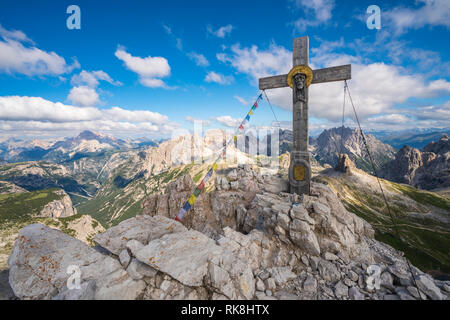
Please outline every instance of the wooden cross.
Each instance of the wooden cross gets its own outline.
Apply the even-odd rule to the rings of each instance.
[[[312,71],[308,66],[309,60],[309,38],[305,36],[293,39],[293,67],[288,74],[269,77],[259,79],[259,89],[261,90],[285,87],[290,86],[293,90],[293,146],[290,159],[289,176],[290,192],[299,194],[310,194],[310,181],[311,177],[310,158],[308,150],[308,85],[313,84],[351,79],[351,65],[346,65],[335,67],[321,69]]]

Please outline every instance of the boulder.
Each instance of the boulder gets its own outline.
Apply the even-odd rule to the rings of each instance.
[[[32,224],[21,229],[8,262],[10,270],[9,281],[16,296],[22,299],[52,299],[62,292],[66,291],[69,277],[76,274],[69,271],[78,269],[81,284],[95,279],[96,289],[94,295],[95,299],[103,299],[134,298],[140,295],[144,287],[143,283],[139,283],[130,278],[117,260],[102,254],[80,241],[69,236],[58,230],[53,229],[41,224]],[[85,291],[79,293],[78,297],[91,297],[91,285],[85,285]],[[61,294],[58,298],[66,298],[77,297],[76,292],[72,293],[67,292]],[[126,286],[126,295],[121,294]]]
[[[126,247],[129,240],[136,240],[143,244],[148,244],[151,240],[160,238],[163,234],[182,232],[187,230],[183,225],[176,221],[162,216],[138,216],[135,218],[128,219],[109,229],[105,233],[97,234],[94,238],[94,242],[118,256]]]
[[[207,272],[209,259],[214,255],[222,253],[222,249],[211,239],[199,232],[194,230],[187,231],[168,234],[154,240],[136,252],[136,258],[140,261],[152,267],[169,275],[183,284],[189,286],[199,286],[203,284],[203,279]]]
[[[290,267],[273,267],[275,268],[270,268],[269,271],[271,275],[271,277],[275,280],[276,284],[280,286],[285,284],[286,282],[296,278],[296,274],[292,272]]]
[[[442,300],[444,299],[444,295],[442,294],[440,290],[429,277],[425,275],[421,275],[416,278],[416,283],[419,289],[420,290],[433,300]]]

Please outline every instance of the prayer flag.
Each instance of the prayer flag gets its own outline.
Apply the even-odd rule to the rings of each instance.
[[[188,201],[190,205],[193,205],[194,204],[196,200],[196,196],[193,194],[192,194],[189,199]]]
[[[183,208],[186,212],[190,210],[191,206],[192,205],[188,202],[186,202],[184,206],[183,207]]]

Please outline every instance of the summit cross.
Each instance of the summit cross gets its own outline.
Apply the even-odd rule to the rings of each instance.
[[[314,84],[327,82],[340,81],[351,79],[351,65],[345,65],[315,70],[311,70],[308,65],[309,61],[309,38],[306,36],[293,39],[293,67],[288,74],[262,78],[259,79],[259,90],[279,88],[290,86],[293,90],[293,146],[290,159],[289,174],[289,178],[290,192],[300,194],[310,194],[310,183],[311,177],[310,156],[308,150],[308,88],[310,84]]]

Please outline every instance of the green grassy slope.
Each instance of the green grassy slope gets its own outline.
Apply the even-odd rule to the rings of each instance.
[[[413,264],[427,272],[446,276],[450,276],[450,199],[435,193],[416,189],[406,185],[402,185],[382,180],[382,185],[387,198],[392,215],[400,237],[398,237],[375,178],[366,174],[359,173],[351,175],[337,174],[316,176],[315,180],[329,185],[341,199],[348,210],[356,214],[371,224],[376,232],[375,236],[377,240],[387,243],[395,248],[404,252],[406,256]]]
[[[142,202],[145,196],[155,193],[162,192],[167,184],[186,174],[190,174],[197,183],[206,172],[206,166],[191,164],[175,167],[160,173],[151,175],[147,178],[140,176],[136,179],[129,179],[129,181],[124,187],[122,184],[118,185],[113,182],[119,180],[116,178],[125,174],[119,170],[110,177],[97,192],[94,198],[79,205],[77,209],[79,213],[88,214],[100,222],[106,228],[116,225],[122,221],[135,216],[142,211]]]

